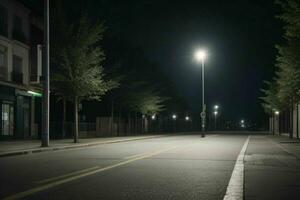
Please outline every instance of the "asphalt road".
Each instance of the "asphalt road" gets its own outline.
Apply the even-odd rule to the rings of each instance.
[[[256,180],[260,180],[262,175],[271,176],[263,171],[257,171],[256,165],[257,155],[260,146],[262,142],[255,136],[241,135],[227,135],[209,135],[203,139],[198,135],[181,135],[102,145],[85,148],[10,157],[0,158],[0,170],[1,174],[0,189],[0,198],[17,199],[105,199],[123,199],[138,200],[142,199],[169,200],[181,199],[185,200],[202,199],[208,200],[213,199],[235,199],[262,199],[274,196],[260,196],[261,190],[256,188]],[[299,180],[298,185],[294,184],[292,189],[294,197],[299,197]],[[299,176],[299,169],[292,171],[286,172],[293,175],[295,184]],[[299,160],[292,158],[293,167],[299,166]],[[286,190],[282,189],[279,197],[285,197]],[[262,141],[268,140],[262,136]],[[257,167],[263,168],[263,164]],[[241,194],[246,196],[238,196]]]

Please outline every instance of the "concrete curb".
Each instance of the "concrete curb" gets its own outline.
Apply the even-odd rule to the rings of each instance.
[[[0,153],[0,157],[7,157],[21,155],[34,153],[38,153],[45,152],[63,150],[68,149],[72,149],[86,147],[99,145],[104,144],[118,143],[123,142],[141,140],[146,139],[150,139],[154,138],[165,137],[169,135],[158,135],[156,136],[142,136],[138,138],[119,139],[114,140],[110,141],[106,141],[92,142],[83,144],[79,144],[69,145],[57,147],[44,147],[27,149]]]

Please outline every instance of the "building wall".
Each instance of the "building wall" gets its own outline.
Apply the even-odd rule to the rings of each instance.
[[[41,92],[41,85],[35,81],[34,86],[31,81],[31,66],[32,60],[37,58],[32,56],[32,51],[37,51],[36,44],[40,44],[42,40],[42,30],[37,33],[39,34],[32,33],[32,28],[38,27],[34,31],[41,29],[40,19],[31,13],[31,11],[22,4],[16,0],[0,0],[0,6],[5,9],[7,15],[4,16],[6,23],[6,31],[0,33],[0,47],[5,48],[6,52],[5,58],[6,60],[6,77],[0,80],[0,112],[2,113],[0,116],[0,139],[9,137],[14,138],[28,138],[37,137],[38,132],[37,128],[40,127],[40,120],[35,118],[40,117],[41,106],[36,103],[37,102],[41,103],[40,98],[42,97],[35,97],[27,91]],[[4,123],[7,123],[7,117],[10,113],[8,111],[8,104],[11,109],[13,118],[13,122],[9,122],[13,128],[13,135],[3,135],[4,129]],[[37,75],[36,70],[33,74]],[[35,69],[38,69],[35,64]]]

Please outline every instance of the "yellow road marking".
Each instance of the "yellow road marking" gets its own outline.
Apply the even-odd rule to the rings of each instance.
[[[75,175],[80,174],[85,172],[90,171],[97,169],[99,169],[99,166],[93,166],[95,167],[88,168],[81,170],[73,172],[59,176],[46,179],[40,181],[36,181],[36,183],[40,184],[44,184],[47,183],[61,179]]]
[[[137,154],[125,157],[122,159],[128,160],[126,159],[131,159],[137,157],[148,154],[150,152],[146,152],[138,154]]]
[[[65,178],[65,179],[58,180],[44,185],[30,189],[26,191],[14,194],[10,196],[4,198],[3,200],[8,200],[24,198],[25,197],[41,191],[46,190],[59,185],[76,180],[87,176],[95,174],[99,172],[105,171],[111,169],[124,165],[128,164],[132,162],[150,157],[161,153],[164,152],[177,148],[179,146],[175,146],[161,150],[153,152],[134,158],[105,167],[86,172],[81,174]]]

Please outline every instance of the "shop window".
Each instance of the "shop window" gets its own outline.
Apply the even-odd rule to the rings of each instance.
[[[1,117],[2,125],[2,135],[5,136],[11,136],[13,135],[14,127],[14,109],[13,104],[9,103],[7,103],[3,102],[2,107],[2,113]]]

